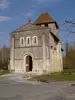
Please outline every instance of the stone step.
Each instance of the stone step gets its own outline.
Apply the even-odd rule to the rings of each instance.
[[[24,75],[24,78],[31,78],[37,75],[34,73],[28,73]]]

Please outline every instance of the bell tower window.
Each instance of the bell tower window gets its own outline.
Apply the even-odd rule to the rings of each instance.
[[[45,27],[48,27],[48,24],[45,24]]]

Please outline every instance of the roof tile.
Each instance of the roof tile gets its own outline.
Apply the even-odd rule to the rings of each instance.
[[[44,12],[46,13],[42,13],[39,17],[34,23],[34,24],[38,25],[36,24],[41,24],[48,23],[55,22],[54,19],[52,19],[48,12]]]

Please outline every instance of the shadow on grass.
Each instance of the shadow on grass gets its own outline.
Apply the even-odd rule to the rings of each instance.
[[[71,73],[64,71],[66,72],[56,73],[50,73],[46,75],[43,75],[35,76],[28,80],[35,81],[39,81],[48,83],[52,81],[54,82],[59,81],[75,81],[75,72],[71,72]]]

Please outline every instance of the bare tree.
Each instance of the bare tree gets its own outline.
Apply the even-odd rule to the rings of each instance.
[[[2,45],[4,46],[0,49],[0,66],[1,68],[5,66],[8,66],[8,61],[10,57],[10,48],[7,48],[6,45]]]

